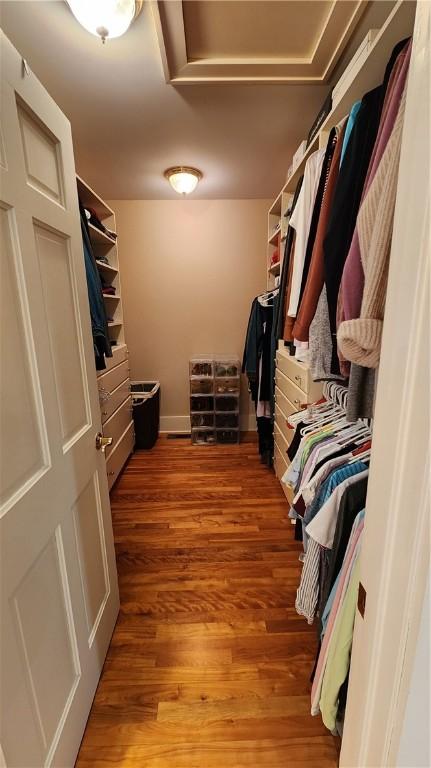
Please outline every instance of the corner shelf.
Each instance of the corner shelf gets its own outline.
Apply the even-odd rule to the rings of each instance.
[[[114,276],[118,274],[118,269],[109,265],[104,262],[100,261],[96,259],[96,262],[98,267],[101,272],[104,272],[108,274],[113,277]]]
[[[272,275],[276,276],[276,275],[280,274],[281,266],[281,261],[278,261],[270,266],[267,271]]]
[[[106,245],[110,247],[117,245],[115,240],[107,235],[90,222],[88,222],[88,226],[90,231],[90,238],[91,236],[92,245]]]
[[[268,242],[268,244],[274,246],[278,245],[278,239],[281,234],[281,227],[280,227],[269,237]]]
[[[76,177],[79,197],[83,206],[91,208],[95,211],[97,217],[101,220],[115,216],[114,212],[90,186],[78,175]]]

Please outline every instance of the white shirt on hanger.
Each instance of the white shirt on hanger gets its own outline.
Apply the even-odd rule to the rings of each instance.
[[[298,307],[308,238],[312,215],[326,149],[321,149],[311,154],[305,166],[303,182],[298,199],[288,225],[296,230],[294,257],[288,315],[296,318]]]
[[[351,485],[368,476],[369,470],[367,469],[353,476],[346,478],[333,492],[310,523],[306,526],[306,532],[315,542],[328,549],[332,549],[334,536],[336,527],[341,499],[345,490]],[[358,459],[360,462],[360,455]]]

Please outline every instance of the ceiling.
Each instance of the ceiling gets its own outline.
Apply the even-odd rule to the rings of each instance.
[[[177,199],[162,173],[171,165],[191,165],[201,169],[204,175],[193,198],[272,198],[283,184],[292,155],[307,132],[328,92],[328,85],[256,82],[220,84],[166,84],[160,46],[160,33],[149,2],[144,2],[143,11],[125,36],[104,45],[78,25],[63,0],[0,1],[0,20],[2,28],[71,121],[77,171],[106,199]],[[254,39],[254,57],[264,59],[273,44],[277,55],[283,52],[283,37],[278,30],[267,47],[268,34],[263,26],[262,6],[296,7],[296,27],[286,31],[286,41],[293,55],[315,46],[317,30],[330,3],[311,0],[301,2],[233,0],[230,12],[254,14],[263,36]],[[189,29],[187,43],[193,56],[201,57],[215,51],[229,57],[250,55],[252,36],[239,36],[236,21],[228,36],[223,34],[222,23],[224,0],[205,2],[193,0],[183,12]],[[351,39],[345,56],[351,55],[371,26],[379,26],[393,3],[377,0],[369,3]]]
[[[248,2],[241,0],[168,0],[156,0],[152,3],[167,82],[186,84],[204,82],[325,82],[366,7],[368,0],[291,0],[284,2],[277,0],[255,0]]]

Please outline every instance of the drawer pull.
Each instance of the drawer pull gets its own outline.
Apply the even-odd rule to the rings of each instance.
[[[299,375],[295,375],[294,377],[297,382],[301,382],[301,377]]]
[[[108,415],[108,411],[102,411],[102,416],[106,416]]]
[[[293,401],[295,405],[300,406],[301,402],[300,404],[300,400],[296,399],[293,400],[295,401]]]
[[[115,473],[116,472],[112,470],[107,473],[109,477],[110,476],[113,476]]]
[[[111,393],[107,391],[104,387],[100,387],[99,390],[99,397],[100,403],[104,403],[105,402],[111,397]]]

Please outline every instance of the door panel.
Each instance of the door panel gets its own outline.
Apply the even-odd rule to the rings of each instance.
[[[55,379],[64,451],[69,447],[84,429],[89,427],[89,410],[87,376],[83,366],[82,344],[80,336],[74,285],[73,263],[71,261],[70,244],[66,238],[43,227],[39,224],[34,224],[35,240],[43,289],[43,300],[49,336],[50,348]],[[70,397],[72,391],[74,396]]]
[[[63,175],[61,169],[61,151],[60,142],[26,105],[17,97],[17,111],[24,156],[27,183],[36,190],[46,195],[59,204],[63,205],[64,201],[63,184]]]
[[[82,585],[88,635],[88,643],[91,648],[104,605],[109,596],[109,575],[106,560],[104,556],[105,548],[101,502],[97,475],[96,473],[80,495],[74,507],[73,512],[78,560]]]
[[[104,455],[96,451],[95,436],[101,426],[87,294],[70,124],[34,76],[24,69],[21,57],[1,34],[2,135],[0,165],[1,288],[1,360],[0,379],[2,437],[0,498],[1,574],[1,662],[2,668],[1,743],[7,767],[73,766],[118,611],[119,603],[111,518]]]
[[[8,404],[2,415],[2,433],[11,437],[6,451],[2,451],[2,470],[0,474],[0,497],[3,510],[7,510],[10,505],[35,482],[48,465],[47,435],[41,403],[40,386],[31,335],[31,330],[28,326],[28,303],[24,285],[21,279],[22,269],[12,210],[0,207],[0,244],[2,256],[2,270],[0,312],[0,341],[2,353],[2,364],[6,366],[7,374],[3,379],[2,396]]]

